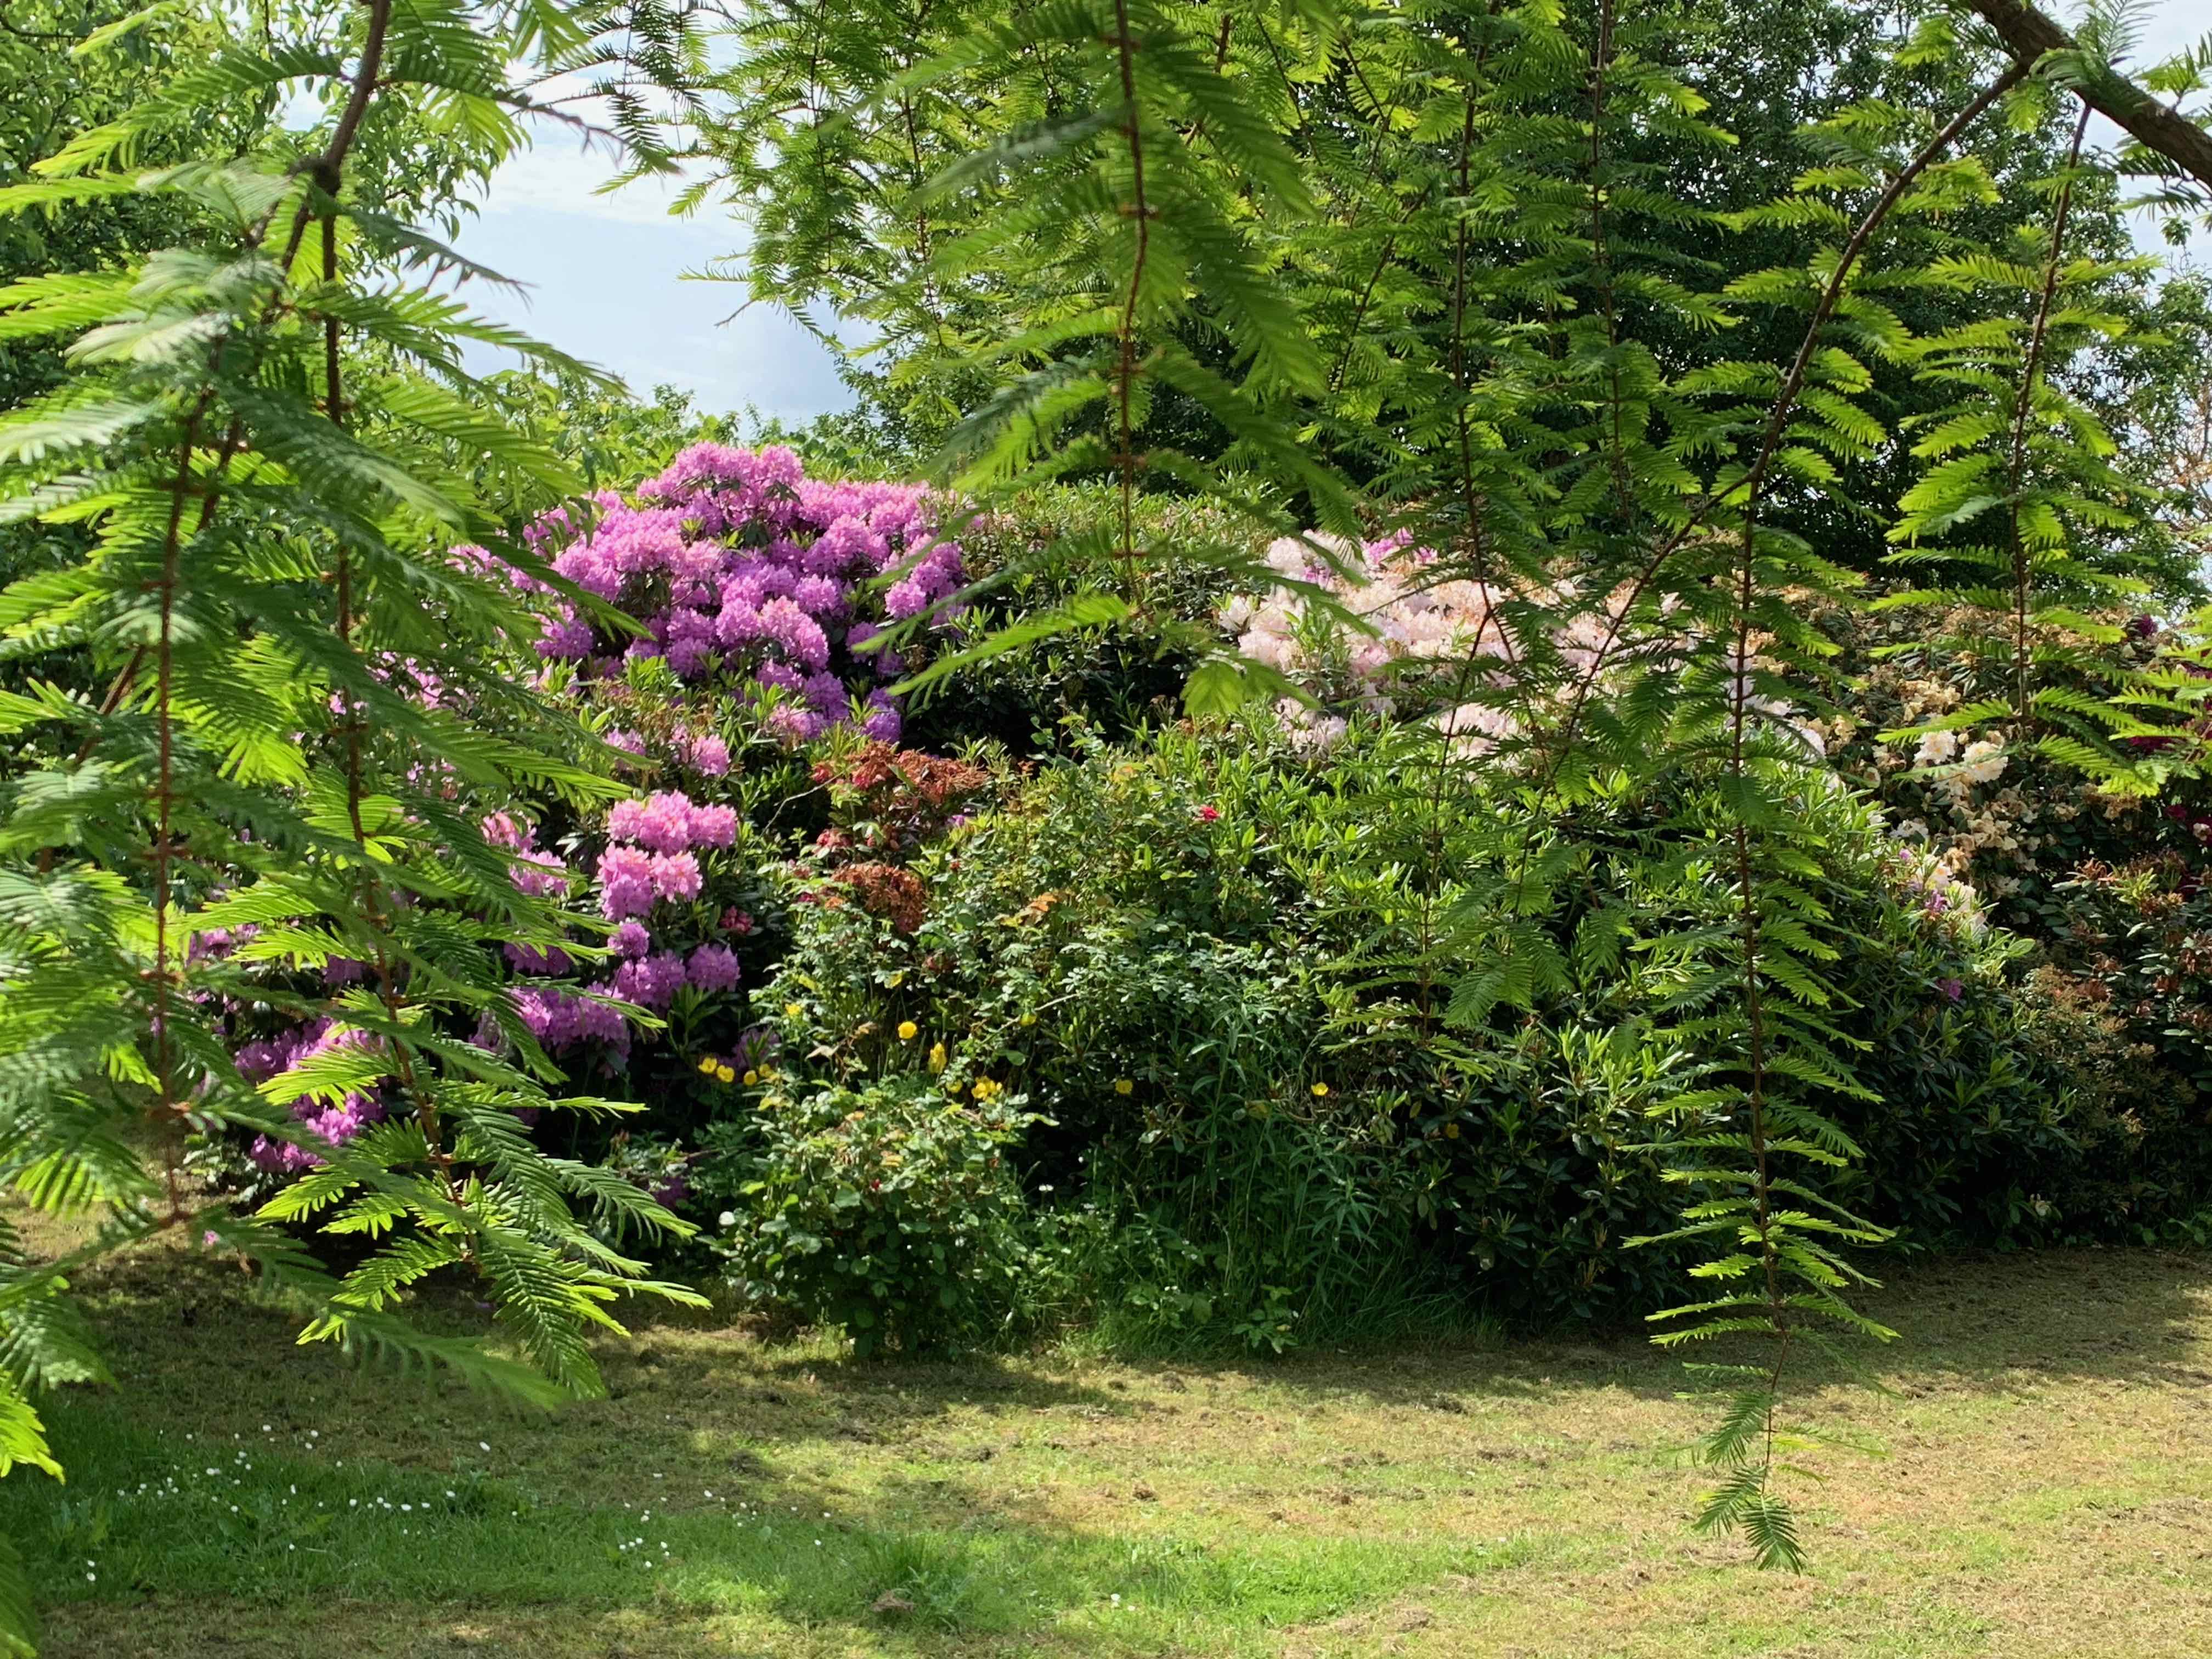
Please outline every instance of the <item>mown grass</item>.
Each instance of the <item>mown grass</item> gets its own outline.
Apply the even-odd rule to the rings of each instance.
[[[181,1251],[137,1256],[87,1286],[126,1386],[58,1401],[52,1417],[71,1478],[0,1486],[0,1517],[48,1587],[48,1654],[294,1659],[499,1652],[556,1659],[707,1656],[1321,1656],[2203,1655],[2212,1627],[2212,1262],[2157,1253],[2065,1253],[1923,1270],[1884,1301],[1906,1342],[1882,1358],[1889,1394],[1814,1378],[1807,1409],[1824,1426],[1880,1435],[1884,1458],[1827,1457],[1831,1483],[1806,1495],[1816,1570],[1802,1580],[1760,1575],[1682,1525],[1698,1480],[1670,1450],[1693,1431],[1675,1369],[1634,1340],[1478,1342],[1231,1365],[1120,1364],[1066,1352],[957,1364],[853,1364],[826,1346],[778,1346],[710,1324],[660,1326],[606,1348],[611,1399],[526,1416],[448,1387],[352,1372],[332,1355],[292,1347],[284,1321],[250,1303],[245,1282]]]

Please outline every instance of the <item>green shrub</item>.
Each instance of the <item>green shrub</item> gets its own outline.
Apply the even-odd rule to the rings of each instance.
[[[1361,722],[1327,756],[1304,753],[1264,717],[1210,732],[1177,725],[1120,746],[1078,732],[1069,753],[914,857],[919,921],[908,930],[856,904],[797,906],[782,969],[763,992],[785,1062],[829,1088],[862,1091],[919,1071],[942,1091],[1003,1081],[1045,1115],[1006,1150],[1020,1171],[1040,1255],[991,1318],[1079,1315],[1122,1348],[1324,1341],[1463,1323],[1486,1311],[1527,1322],[1631,1321],[1680,1295],[1693,1255],[1628,1243],[1674,1227],[1700,1127],[1659,1110],[1701,1080],[1695,1012],[1644,945],[1682,927],[1711,872],[1692,855],[1667,784],[1601,792],[1551,825],[1544,875],[1565,895],[1547,922],[1566,975],[1525,1008],[1453,1001],[1477,948],[1453,931],[1491,855],[1483,830],[1522,809],[1511,781],[1454,768],[1437,789],[1398,731]],[[1807,890],[1851,943],[1830,969],[1837,999],[1824,1014],[1875,1101],[1837,1096],[1826,1107],[1864,1152],[1819,1194],[1895,1230],[1905,1250],[2140,1236],[2202,1206],[2212,1158],[2185,1083],[2130,1048],[2128,1024],[2075,979],[2025,969],[2026,948],[1862,802],[1811,769],[1797,806],[1832,854]]]
[[[769,1090],[749,1120],[710,1129],[703,1181],[743,1202],[728,1243],[733,1266],[760,1296],[820,1322],[844,1326],[861,1354],[888,1346],[909,1349],[977,1338],[1004,1324],[1006,1310],[1018,1305],[1024,1256],[1021,1197],[1006,1155],[1035,1119],[1018,1096],[965,1102],[950,1098],[934,1078],[910,1073],[860,1089]]]

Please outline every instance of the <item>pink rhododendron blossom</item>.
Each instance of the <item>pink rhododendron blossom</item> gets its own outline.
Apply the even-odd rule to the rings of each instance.
[[[878,741],[895,744],[899,741],[903,731],[902,715],[896,702],[886,693],[878,690],[869,695],[861,724],[862,729],[868,737]]]
[[[704,776],[719,777],[727,775],[731,765],[731,754],[727,744],[720,736],[709,733],[696,737],[687,734],[679,738],[677,747],[678,755],[684,763]]]
[[[371,1034],[322,1019],[285,1037],[242,1048],[237,1059],[241,1070],[270,1066],[265,1076],[275,1077],[337,1048],[376,1052],[380,1044]],[[350,1091],[335,1103],[313,1095],[303,1095],[290,1104],[290,1115],[313,1135],[333,1146],[343,1145],[384,1115],[382,1103],[374,1094]],[[295,1174],[319,1165],[324,1159],[309,1148],[264,1136],[256,1137],[247,1154],[258,1167],[277,1173]]]
[[[525,532],[564,579],[644,618],[651,637],[634,641],[600,635],[572,605],[558,607],[537,646],[549,660],[574,662],[585,679],[622,672],[623,663],[661,654],[682,679],[710,684],[717,679],[799,688],[771,671],[787,669],[797,681],[836,677],[836,689],[808,692],[806,714],[786,715],[775,724],[786,742],[804,741],[831,725],[857,718],[879,737],[890,730],[896,712],[870,700],[855,715],[848,678],[890,680],[906,671],[897,653],[859,654],[883,622],[931,614],[949,622],[965,571],[958,542],[938,536],[929,495],[917,484],[809,478],[790,450],[702,444],[685,450],[629,500],[601,491],[589,520],[565,511],[546,514]],[[727,748],[704,738],[690,749],[678,742],[676,758],[710,777],[727,773]],[[458,556],[529,589],[541,585],[478,551]]]
[[[610,921],[645,915],[651,908],[655,895],[655,856],[638,848],[619,845],[611,846],[599,859],[598,872],[601,890],[601,913]]]
[[[726,945],[708,943],[693,950],[686,965],[688,981],[694,988],[708,992],[726,991],[737,985],[740,976],[740,966],[735,951]]]
[[[659,897],[679,900],[696,898],[702,888],[702,874],[696,856],[687,851],[653,854],[651,862],[651,881],[654,891]]]
[[[586,996],[572,1000],[580,1036],[605,1041],[626,1048],[629,1041],[629,1027],[621,1011]],[[618,999],[620,994],[610,984],[602,984],[589,988],[595,995]]]
[[[728,848],[734,845],[737,828],[737,815],[734,808],[723,805],[695,805],[690,807],[688,816],[688,835],[692,846]]]
[[[657,1011],[666,1009],[686,981],[685,959],[674,951],[665,951],[622,963],[616,971],[611,982],[616,996]]]

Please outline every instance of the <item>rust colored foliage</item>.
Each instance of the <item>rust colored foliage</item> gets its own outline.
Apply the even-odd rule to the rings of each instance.
[[[945,828],[948,819],[988,786],[991,775],[984,768],[960,760],[872,741],[842,757],[818,762],[812,770],[814,782],[830,790],[834,805],[848,819],[872,825],[877,832],[868,843],[886,854],[907,850]]]
[[[919,929],[927,910],[927,893],[921,879],[904,867],[878,862],[858,862],[836,871],[832,882],[846,890],[866,913],[890,921],[899,932],[909,934]],[[824,894],[822,902],[833,904],[838,902],[838,896]]]

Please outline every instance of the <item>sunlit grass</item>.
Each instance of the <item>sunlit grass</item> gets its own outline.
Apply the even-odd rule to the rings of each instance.
[[[1802,1490],[1816,1571],[1803,1580],[1760,1576],[1683,1526],[1698,1479],[1671,1451],[1692,1429],[1676,1370],[1631,1336],[1307,1354],[1269,1364],[1118,1364],[1077,1351],[958,1363],[851,1364],[828,1343],[777,1347],[708,1323],[659,1328],[605,1351],[612,1397],[539,1418],[453,1389],[354,1374],[330,1354],[291,1347],[283,1320],[241,1298],[242,1285],[183,1255],[140,1257],[88,1287],[126,1388],[59,1401],[53,1416],[70,1480],[10,1480],[0,1513],[46,1588],[51,1653],[325,1659],[474,1651],[568,1659],[655,1656],[1374,1655],[2191,1655],[2212,1608],[2212,1267],[2186,1257],[2098,1254],[2022,1258],[1920,1274],[1884,1307],[1907,1337],[1885,1360],[1893,1395],[1809,1378],[1805,1406],[1816,1421],[1887,1441],[1887,1457],[1824,1459],[1830,1482]]]

